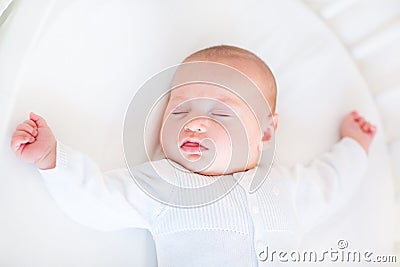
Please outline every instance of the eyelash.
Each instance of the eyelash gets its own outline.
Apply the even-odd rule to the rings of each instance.
[[[212,114],[212,115],[222,117],[231,117],[231,115],[227,114],[213,113]]]
[[[211,113],[211,115],[221,117],[231,117],[233,116],[229,114],[217,113]],[[176,112],[171,112],[172,115],[181,115],[189,113],[190,112],[184,111],[174,111]]]

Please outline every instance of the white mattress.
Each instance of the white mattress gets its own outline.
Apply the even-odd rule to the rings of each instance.
[[[123,166],[122,137],[123,115],[136,89],[150,76],[164,68],[177,63],[191,52],[206,46],[224,43],[242,46],[255,52],[269,63],[278,80],[278,111],[281,119],[277,139],[277,160],[289,166],[295,162],[306,162],[327,149],[338,139],[338,126],[343,115],[352,109],[358,109],[378,124],[379,130],[371,150],[370,168],[362,186],[346,207],[315,229],[304,242],[304,246],[328,248],[336,244],[338,238],[346,238],[353,248],[366,248],[382,254],[390,254],[400,233],[394,214],[400,210],[399,202],[395,203],[394,184],[400,180],[399,162],[400,158],[400,104],[400,75],[399,1],[295,1],[291,0],[245,1],[127,1],[79,0],[65,1],[43,0],[20,0],[15,2],[0,26],[0,115],[0,134],[8,141],[15,125],[25,119],[29,111],[34,111],[46,117],[57,137],[65,143],[88,154],[97,161],[103,170]],[[49,197],[34,167],[21,163],[12,154],[6,141],[0,144],[1,162],[0,208],[6,220],[0,220],[0,265],[15,266],[27,265],[32,266],[108,266],[155,266],[154,248],[149,235],[141,230],[127,230],[115,233],[102,233],[85,228],[67,218]],[[8,4],[1,1],[0,11]]]

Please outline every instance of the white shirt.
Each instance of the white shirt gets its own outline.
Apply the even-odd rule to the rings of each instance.
[[[291,249],[295,247],[305,230],[315,223],[330,210],[337,208],[358,185],[366,168],[367,160],[365,152],[357,142],[349,138],[343,138],[331,151],[317,158],[307,166],[297,165],[289,169],[274,164],[267,178],[256,192],[250,194],[247,190],[251,181],[245,177],[254,170],[223,176],[239,183],[223,198],[208,205],[195,208],[183,208],[175,207],[159,202],[141,190],[126,168],[102,173],[94,162],[84,155],[69,148],[58,141],[57,148],[57,163],[54,169],[40,171],[50,193],[61,208],[72,218],[80,223],[99,230],[114,230],[132,227],[148,229],[152,233],[156,246],[158,266],[276,266],[268,261],[261,261],[266,245],[270,249]],[[175,168],[165,160],[139,165],[131,172],[144,174],[140,179],[151,179],[156,182],[160,177],[152,172],[152,164],[162,171],[164,175],[181,186],[196,186],[212,182],[213,177],[182,171]],[[241,179],[237,178],[242,174],[246,175]]]

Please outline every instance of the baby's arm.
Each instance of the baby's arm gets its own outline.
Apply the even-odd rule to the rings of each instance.
[[[346,202],[360,184],[362,178],[367,167],[367,156],[368,150],[377,129],[356,112],[352,112],[345,117],[341,126],[341,140],[333,146],[332,150],[314,159],[309,165],[305,166],[299,164],[290,169],[288,175],[295,180],[294,187],[294,201],[298,217],[305,227],[307,229],[313,225],[324,215],[331,213]]]
[[[11,141],[11,147],[20,159],[29,163],[33,163],[38,167],[46,187],[61,209],[73,219],[82,224],[98,230],[114,230],[132,227],[149,229],[153,214],[161,210],[159,203],[150,198],[138,188],[126,169],[117,170],[105,173],[101,172],[96,163],[83,154],[69,148],[60,142],[57,142],[51,130],[43,118],[31,112],[30,119],[17,126]]]

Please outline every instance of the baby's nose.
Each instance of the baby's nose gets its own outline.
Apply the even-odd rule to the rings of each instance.
[[[184,130],[187,131],[195,132],[200,133],[205,133],[207,130],[206,123],[201,120],[197,119],[196,119],[189,122],[184,126]]]

